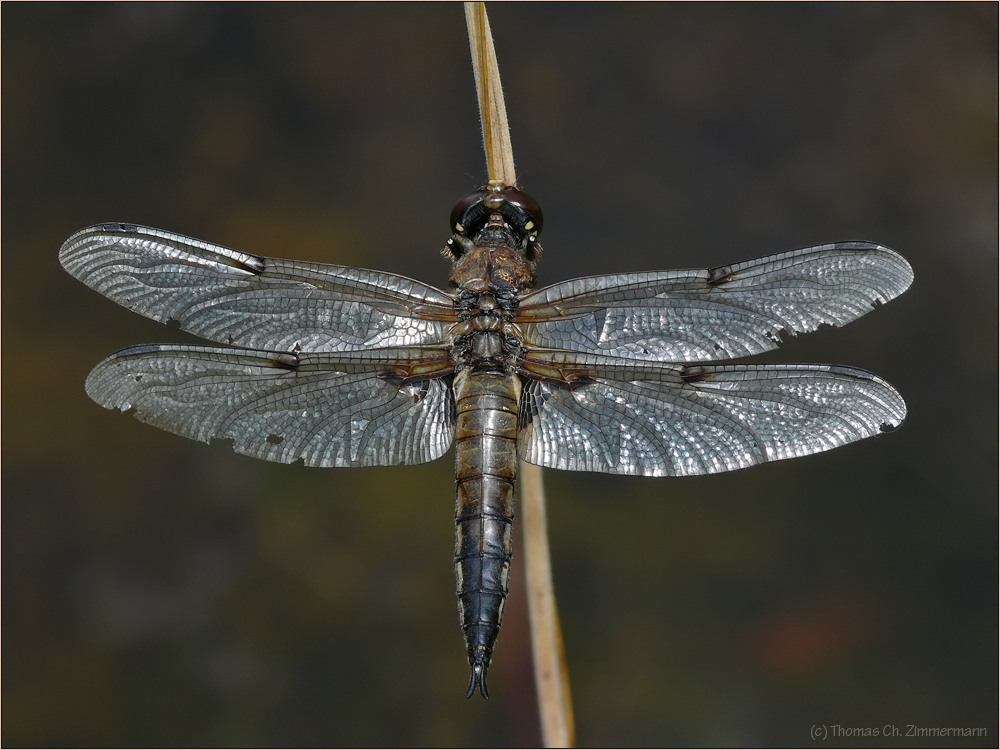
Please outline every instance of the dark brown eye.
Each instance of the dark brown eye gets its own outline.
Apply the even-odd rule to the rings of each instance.
[[[519,209],[527,215],[527,220],[522,224],[522,228],[528,232],[537,235],[541,233],[543,225],[543,214],[538,202],[526,193],[514,187],[508,187],[501,190],[501,194],[507,203]]]
[[[471,208],[482,202],[491,193],[488,189],[483,188],[469,194],[460,199],[453,208],[450,215],[450,230],[453,232],[463,233],[468,229],[465,225],[465,216]]]
[[[517,188],[493,186],[481,188],[465,196],[456,203],[450,215],[450,228],[452,232],[468,238],[472,237],[483,228],[492,214],[500,214],[509,227],[519,235],[536,236],[541,232],[543,219],[542,212],[537,202],[530,196]]]

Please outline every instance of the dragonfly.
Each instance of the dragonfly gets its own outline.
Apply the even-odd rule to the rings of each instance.
[[[848,323],[906,291],[914,275],[899,253],[872,241],[835,242],[714,268],[592,276],[534,289],[544,216],[537,202],[518,187],[492,182],[462,198],[453,209],[444,254],[453,264],[447,292],[392,273],[255,255],[137,224],[103,223],[78,231],[63,244],[59,257],[66,271],[107,298],[155,321],[168,322],[217,346],[147,344],[128,347],[100,361],[85,381],[87,394],[102,407],[130,412],[141,421],[196,441],[230,440],[236,452],[268,461],[326,467],[413,465],[438,459],[456,443],[456,591],[470,669],[467,694],[488,697],[487,675],[503,616],[510,572],[517,461],[554,469],[645,476],[707,475],[824,451],[897,428],[907,415],[904,399],[878,376],[855,367],[818,364],[709,364],[774,350],[786,336]]]

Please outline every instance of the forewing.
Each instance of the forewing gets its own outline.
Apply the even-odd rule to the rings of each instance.
[[[844,242],[803,249],[715,269],[622,274],[569,280],[537,291],[521,299],[517,317],[527,344],[538,348],[561,349],[660,362],[698,362],[748,356],[775,348],[783,335],[811,331],[823,324],[841,326],[906,291],[914,275],[904,258],[889,248],[870,242]]]
[[[72,235],[60,249],[60,262],[70,274],[110,299],[138,313],[161,322],[177,320],[184,331],[221,343],[272,351],[342,351],[373,347],[401,347],[442,342],[454,317],[453,300],[444,292],[400,276],[348,267],[251,255],[164,231],[131,224],[99,224]]]
[[[451,365],[447,350],[404,349],[349,353],[288,354],[237,349],[162,345],[139,345],[122,350],[99,363],[87,378],[86,391],[101,406],[132,412],[141,421],[195,440],[231,439],[237,452],[264,460],[289,463],[302,459],[307,466],[345,467],[417,464],[437,459],[449,448],[453,435],[453,397],[447,377]]]
[[[589,377],[571,375],[567,381],[526,379],[520,403],[518,451],[524,461],[550,468],[645,476],[687,476],[731,471],[764,462],[813,454],[871,436],[900,425],[906,414],[905,402],[891,386],[873,374],[855,368],[826,365],[755,365],[699,366],[649,363],[644,365],[610,358],[565,355],[564,373],[588,371]]]

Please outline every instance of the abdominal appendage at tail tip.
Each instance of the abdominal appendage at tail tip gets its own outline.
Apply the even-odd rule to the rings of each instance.
[[[475,693],[477,688],[484,699],[489,699],[486,678],[489,665],[488,660],[474,657],[470,659],[470,680],[466,695],[466,698],[470,698]]]

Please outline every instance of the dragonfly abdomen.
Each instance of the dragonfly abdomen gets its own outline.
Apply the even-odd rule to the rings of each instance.
[[[455,377],[456,417],[456,571],[460,618],[467,646],[471,671],[468,696],[478,688],[483,696],[487,697],[486,674],[502,620],[504,604],[507,593],[512,545],[511,539],[516,471],[517,406],[520,384],[515,374],[464,370]]]

